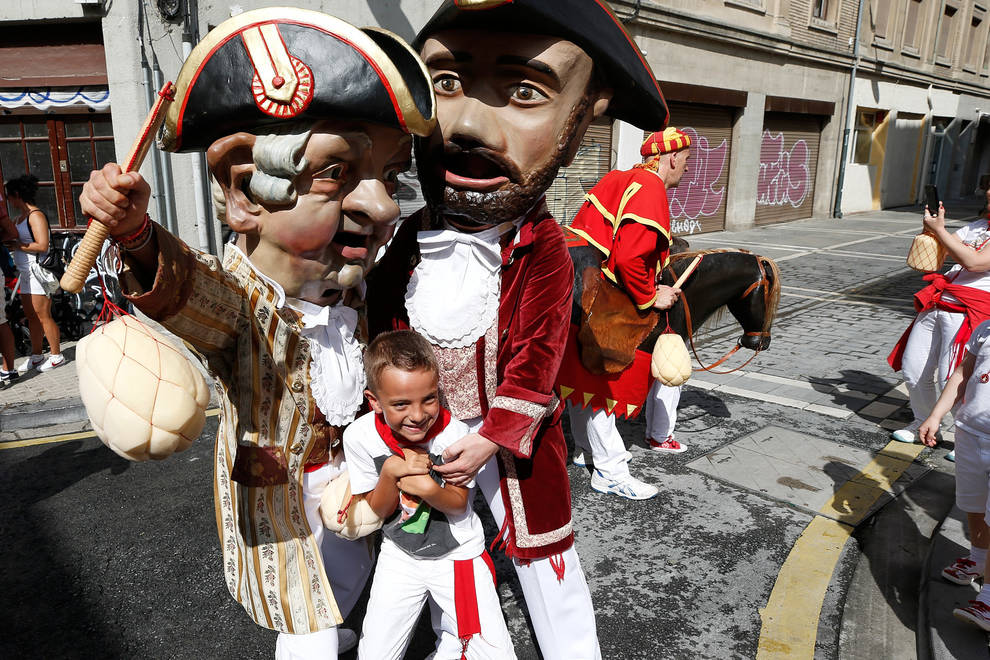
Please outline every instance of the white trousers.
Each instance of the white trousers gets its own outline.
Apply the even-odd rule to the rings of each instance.
[[[646,426],[647,438],[662,443],[668,436],[673,435],[677,417],[677,409],[681,394],[681,386],[671,387],[663,385],[657,380],[652,385],[645,404]]]
[[[563,580],[558,580],[549,558],[522,562],[512,559],[519,580],[537,639],[544,660],[601,660],[601,654],[596,629],[595,614],[590,591],[574,545],[562,553],[565,568]],[[477,487],[481,490],[499,529],[503,527],[506,515],[501,492],[497,458],[493,457],[479,472],[476,478]],[[482,420],[477,418],[472,420],[464,420],[473,433],[480,429]]]
[[[615,416],[607,414],[605,410],[596,411],[589,407],[579,408],[568,401],[567,405],[572,435],[576,446],[586,454],[590,453],[594,466],[606,478],[614,481],[623,480],[630,475],[628,464],[625,459],[626,446],[617,429]]]
[[[904,352],[902,363],[902,372],[908,392],[915,423],[919,425],[928,417],[934,407],[941,389],[952,371],[950,361],[953,340],[965,317],[962,313],[949,312],[935,308],[923,312],[919,314],[910,334]]]
[[[386,540],[380,552],[358,649],[358,660],[400,660],[404,655],[424,605],[429,597],[432,612],[442,611],[440,642],[434,660],[459,660],[462,646],[458,638],[454,586],[454,561],[449,559],[416,559]],[[470,638],[466,654],[467,660],[503,660],[516,658],[489,567],[480,555],[472,561],[481,633]]]
[[[305,515],[321,552],[325,571],[342,617],[346,618],[362,593],[374,562],[373,547],[364,539],[348,541],[326,531],[319,513],[319,505],[323,492],[330,480],[346,468],[346,463],[339,466],[331,464],[304,475],[303,492]],[[295,634],[279,633],[276,644],[275,660],[324,660],[337,657],[337,628],[331,628],[308,634]]]

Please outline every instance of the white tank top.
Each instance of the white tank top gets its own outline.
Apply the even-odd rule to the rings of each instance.
[[[38,254],[25,252],[22,250],[17,250],[13,253],[15,264],[19,270],[26,271],[30,268],[30,263],[37,260],[39,255],[43,257],[48,253],[42,253]],[[18,237],[21,244],[35,242],[29,224],[30,212],[26,217],[15,225],[18,232]]]

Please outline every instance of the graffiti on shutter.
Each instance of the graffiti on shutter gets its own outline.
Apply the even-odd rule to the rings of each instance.
[[[813,213],[814,190],[820,135],[820,119],[816,116],[767,113],[761,140],[761,152],[757,186],[756,224],[764,224],[810,217]]]

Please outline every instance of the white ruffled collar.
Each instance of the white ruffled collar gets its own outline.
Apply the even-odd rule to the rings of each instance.
[[[286,306],[301,314],[302,334],[309,342],[311,356],[310,365],[310,394],[330,425],[346,426],[354,420],[363,402],[366,381],[363,362],[363,349],[355,334],[358,318],[357,311],[341,302],[331,306],[322,306],[298,299],[286,297],[283,287],[277,282],[258,270],[238,247],[232,243],[227,245],[227,249],[236,251],[249,266],[257,277],[269,285],[274,291],[276,308],[281,309]]]
[[[418,232],[418,237],[421,259],[414,270],[407,287],[405,303],[411,327],[424,336],[432,343],[443,348],[462,348],[471,345],[491,327],[496,320],[500,297],[502,255],[499,238],[520,222],[507,222],[479,233],[467,233],[451,228]]]

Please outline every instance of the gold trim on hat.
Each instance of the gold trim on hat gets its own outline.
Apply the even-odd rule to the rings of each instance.
[[[291,58],[275,23],[245,29],[241,34],[242,39],[267,98],[282,104],[290,104],[296,91],[298,81]]]
[[[454,0],[454,4],[458,9],[469,10],[478,10],[489,9],[510,3],[513,0]]]
[[[251,26],[262,27],[262,24],[299,24],[323,30],[348,42],[363,53],[383,74],[398,106],[401,121],[410,133],[421,136],[429,135],[436,126],[436,103],[429,74],[415,52],[401,38],[386,30],[375,28],[367,28],[387,35],[415,56],[431,97],[429,117],[420,112],[407,85],[389,57],[364,31],[340,19],[323,13],[305,9],[282,7],[270,7],[241,13],[225,21],[208,33],[195,47],[180,69],[176,82],[176,98],[168,110],[159,141],[161,148],[167,151],[175,151],[179,146],[178,126],[190,88],[206,61],[216,50]],[[251,80],[244,80],[243,84],[251,86]]]

